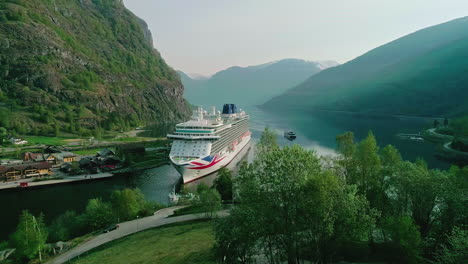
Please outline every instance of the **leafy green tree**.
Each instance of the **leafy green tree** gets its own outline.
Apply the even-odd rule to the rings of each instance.
[[[3,127],[0,127],[0,145],[4,145],[3,144],[8,134],[7,130]]]
[[[0,108],[0,126],[7,128],[10,128],[10,126],[11,112],[9,110],[2,108]]]
[[[27,211],[23,211],[20,217],[19,222],[17,228],[15,232],[12,236],[12,242],[16,249],[16,253],[19,258],[25,258],[30,260],[36,258],[38,255],[41,262],[42,260],[42,253],[48,236],[48,232],[44,222],[44,218],[42,214],[38,217],[36,217]]]
[[[392,193],[389,194],[393,201],[396,215],[403,216],[411,216],[415,223],[420,229],[422,237],[426,237],[429,233],[434,223],[439,215],[436,205],[441,196],[441,190],[440,186],[443,186],[443,182],[446,177],[445,172],[429,170],[424,162],[412,163],[407,161],[400,163],[391,180],[391,187]]]
[[[295,145],[283,148],[275,147],[257,157],[253,164],[243,166],[236,181],[236,187],[239,203],[227,219],[234,218],[239,219],[253,213],[256,222],[255,229],[255,241],[249,241],[249,245],[258,245],[267,256],[270,263],[277,263],[287,260],[288,263],[297,263],[299,259],[307,257],[314,261],[327,261],[334,253],[327,249],[336,245],[334,241],[344,241],[366,239],[373,224],[374,216],[364,198],[356,194],[356,189],[346,187],[344,181],[334,173],[322,169],[318,158],[315,153],[305,150]],[[246,234],[252,230],[240,224],[236,224],[238,234]],[[241,219],[231,222],[243,222]]]
[[[99,198],[89,200],[84,213],[82,216],[85,224],[88,229],[92,231],[95,231],[105,227],[111,224],[114,220],[111,204],[104,202]]]
[[[435,263],[440,264],[454,264],[463,263],[468,260],[468,232],[466,229],[454,228],[451,234],[448,238],[447,245],[443,245],[438,251],[435,258],[436,259]]]
[[[216,238],[215,246],[214,246],[218,259],[221,263],[236,264],[241,263],[245,264],[250,263],[254,263],[254,257],[257,252],[257,241],[260,234],[258,231],[258,223],[255,212],[250,212],[242,208],[234,207],[231,211],[231,216],[227,218],[222,218],[217,220],[214,226]]]
[[[111,195],[111,204],[114,211],[116,215],[118,222],[130,220],[135,219],[140,212],[146,205],[146,201],[144,196],[139,189],[126,189],[122,190],[115,190]]]
[[[279,146],[277,142],[277,136],[275,132],[266,127],[263,132],[257,145],[256,146],[257,152],[258,150],[258,155],[262,155],[262,154],[273,150],[279,147]]]
[[[391,169],[394,167],[403,160],[401,155],[399,151],[395,147],[391,145],[387,145],[386,147],[382,149],[380,155],[382,164],[384,168]]]
[[[220,193],[221,197],[222,200],[227,201],[231,201],[233,198],[233,193],[232,189],[233,187],[232,176],[232,172],[228,169],[224,167],[218,171],[218,176],[219,177],[214,180],[214,188]]]
[[[422,241],[417,227],[409,216],[402,216],[400,217],[389,217],[383,220],[383,228],[384,236],[390,245],[389,252],[387,252],[392,259],[398,263],[420,263],[421,257]]]
[[[357,184],[361,193],[368,195],[369,191],[373,188],[378,188],[379,190],[382,183],[382,178],[380,173],[381,167],[381,163],[380,158],[378,154],[379,150],[376,140],[372,132],[370,131],[367,137],[357,145],[357,148],[355,154],[355,159],[357,166],[357,171],[352,180],[351,183]],[[371,204],[372,202],[370,198]]]
[[[80,173],[81,169],[80,168],[79,162],[75,161],[74,161],[70,164],[72,165],[71,168],[70,173],[72,174],[76,174]]]
[[[203,189],[199,192],[197,189],[198,199],[196,204],[202,208],[205,213],[206,211],[206,215],[210,217],[213,217],[214,213],[219,210],[221,209],[221,197],[219,193],[214,189]]]
[[[50,240],[54,242],[59,241],[67,241],[71,239],[80,235],[83,229],[82,221],[78,215],[75,211],[66,211],[65,213],[60,215],[55,219],[54,219],[49,228],[50,232]]]
[[[60,134],[60,127],[58,123],[54,123],[54,136],[58,137]]]
[[[342,173],[346,182],[348,183],[353,180],[353,177],[356,173],[356,164],[353,157],[356,151],[356,146],[354,142],[354,134],[351,132],[347,132],[343,134],[336,137],[337,147],[337,151],[341,154],[338,158],[336,162],[342,169]]]
[[[460,168],[453,166],[449,171],[446,181],[444,181],[441,187],[441,198],[437,208],[440,208],[440,220],[436,222],[438,231],[438,239],[441,241],[445,241],[446,236],[452,233],[453,227],[466,225],[466,219],[468,219],[468,212],[466,190],[468,190],[468,167]]]

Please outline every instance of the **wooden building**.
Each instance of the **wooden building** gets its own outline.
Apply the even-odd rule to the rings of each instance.
[[[0,181],[13,181],[27,178],[38,177],[49,176],[53,174],[52,169],[52,165],[47,162],[40,162],[36,163],[26,163],[15,165],[4,166],[0,166]]]

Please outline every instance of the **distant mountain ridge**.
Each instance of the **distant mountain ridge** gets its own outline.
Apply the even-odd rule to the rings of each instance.
[[[179,71],[179,74],[185,87],[185,97],[191,104],[208,106],[213,105],[220,105],[226,102],[235,103],[243,107],[261,104],[273,97],[300,83],[309,77],[330,66],[339,65],[336,62],[328,61],[323,64],[316,62],[297,59],[285,59],[263,64],[244,67],[234,66],[219,72],[208,78],[195,79],[184,73]]]
[[[414,115],[430,116],[435,115],[459,115],[468,112],[468,44],[468,16],[445,23],[424,29],[408,35],[372,50],[361,56],[342,65],[325,70],[311,77],[306,81],[265,103],[262,107],[271,111],[282,110],[289,110],[307,112],[315,110],[331,110],[348,111],[364,113]]]

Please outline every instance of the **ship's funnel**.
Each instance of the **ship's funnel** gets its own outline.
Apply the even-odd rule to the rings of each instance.
[[[238,112],[237,110],[237,106],[234,104],[224,104],[223,109],[222,115],[223,114],[234,114]]]

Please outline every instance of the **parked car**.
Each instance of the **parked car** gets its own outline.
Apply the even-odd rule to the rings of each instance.
[[[113,224],[111,225],[107,228],[103,230],[103,233],[107,233],[111,231],[115,230],[119,228],[119,225],[117,224]]]

